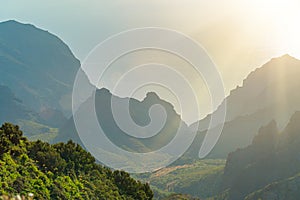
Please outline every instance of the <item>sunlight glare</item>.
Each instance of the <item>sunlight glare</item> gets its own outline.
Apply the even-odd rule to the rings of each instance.
[[[300,14],[299,10],[300,8],[300,3],[294,0],[265,0],[261,1],[257,0],[255,1],[255,7],[259,9],[262,18],[267,18],[269,22],[270,27],[273,27],[269,34],[273,39],[273,48],[277,49],[278,53],[285,54],[289,54],[298,58],[300,58],[300,28],[299,24]]]

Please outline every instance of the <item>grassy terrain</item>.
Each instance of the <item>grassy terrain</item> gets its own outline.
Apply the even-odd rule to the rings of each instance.
[[[300,174],[298,174],[294,176],[284,180],[274,182],[257,191],[250,194],[244,199],[247,200],[254,200],[258,199],[265,200],[274,200],[279,199],[292,200],[297,199],[300,195]]]
[[[222,175],[225,163],[225,160],[213,159],[205,160],[198,161],[192,164],[173,166],[167,167],[152,173],[148,173],[139,175],[134,175],[139,179],[143,181],[149,182],[155,194],[155,199],[163,199],[169,196],[174,193],[189,194],[196,197],[203,198],[211,197],[212,196],[219,192],[219,188]]]
[[[20,127],[24,132],[28,139],[33,141],[40,140],[51,143],[57,135],[58,134],[58,130],[57,128],[53,128],[43,124],[38,123],[33,121],[27,120],[19,120],[18,123]]]

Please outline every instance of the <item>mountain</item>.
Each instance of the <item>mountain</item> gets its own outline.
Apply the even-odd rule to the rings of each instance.
[[[72,117],[67,121],[65,116],[69,116],[71,112],[71,98],[72,86],[76,73],[80,66],[79,62],[74,56],[68,46],[61,40],[57,36],[28,24],[24,24],[14,21],[0,22],[0,73],[4,75],[0,81],[0,85],[4,85],[10,88],[17,99],[22,99],[22,104],[29,110],[38,114],[40,123],[56,128],[62,127],[56,141],[65,141],[69,139],[74,139],[80,143],[80,140],[76,134]],[[242,86],[234,89],[226,99],[227,107],[227,113],[225,125],[219,141],[209,156],[211,158],[226,158],[227,154],[239,148],[249,145],[260,127],[268,124],[273,118],[280,129],[284,127],[293,112],[300,109],[299,95],[295,92],[300,85],[297,78],[300,73],[300,61],[290,56],[287,55],[274,59],[252,72],[244,81]],[[168,110],[168,123],[163,131],[165,136],[154,137],[150,139],[143,139],[125,138],[124,133],[117,128],[111,115],[102,115],[108,112],[110,94],[105,95],[103,91],[97,100],[97,110],[98,118],[102,117],[107,131],[111,139],[115,138],[116,144],[121,137],[127,149],[135,149],[144,152],[157,148],[167,143],[167,139],[173,138],[179,125],[182,123],[188,135],[190,132],[180,117],[168,103],[152,95],[141,102],[132,100],[132,109],[135,114],[137,124],[145,125],[149,122],[148,111],[149,106],[142,104],[153,103],[164,104]],[[200,145],[204,138],[211,115],[208,115],[205,119],[201,120],[198,134],[192,146],[186,154],[188,158],[197,158]],[[119,98],[120,103],[126,100]]]
[[[60,39],[56,36],[46,31],[39,29],[32,25],[28,24],[23,24],[12,20],[0,23],[0,73],[2,76],[0,80],[0,85],[7,85],[19,99],[22,99],[23,104],[37,113],[41,112],[47,116],[61,112],[65,115],[69,116],[71,112],[71,99],[72,87],[75,76],[80,66],[79,60],[75,58],[68,46]]]
[[[182,122],[180,116],[175,111],[173,105],[161,99],[153,92],[148,93],[144,100],[140,101],[132,98],[120,98],[110,93],[109,90],[103,88],[97,90],[95,94],[95,106],[99,124],[100,124],[107,137],[117,145],[127,150],[139,152],[148,152],[159,148],[167,144],[174,136],[180,125],[182,126],[182,129],[188,132],[188,128],[186,124]],[[127,133],[119,127],[114,118],[111,106],[112,98],[116,103],[118,111],[126,108],[126,102],[129,102],[130,116],[135,123],[141,126],[147,126],[151,121],[149,114],[149,109],[154,105],[161,105],[166,112],[166,121],[161,130],[158,131],[156,135],[148,138],[137,138],[127,135]],[[66,141],[70,139],[80,143],[81,141],[75,128],[74,120],[72,117],[61,129],[56,141]],[[91,108],[93,99],[89,98],[86,102],[81,105],[77,112],[81,112],[81,109],[88,107],[88,111],[93,109]],[[143,132],[144,136],[149,136],[150,132]]]
[[[149,182],[154,192],[156,198],[159,199],[168,195],[173,192],[187,194],[203,199],[212,200],[254,200],[261,199],[274,200],[299,199],[300,195],[299,191],[300,185],[299,177],[300,171],[300,123],[300,111],[293,113],[286,127],[282,130],[278,128],[277,124],[274,119],[266,125],[260,128],[258,132],[254,137],[251,144],[244,148],[240,148],[229,154],[224,168],[223,160],[211,159],[213,160],[206,159],[199,161],[194,161],[189,164],[179,164],[167,167],[152,173],[141,174],[136,176],[138,179]]]
[[[72,87],[75,76],[80,66],[79,62],[74,56],[68,46],[56,36],[46,31],[39,29],[32,25],[28,24],[23,24],[12,20],[0,23],[0,72],[1,76],[0,83],[0,122],[11,122],[19,124],[27,136],[31,139],[43,139],[49,141],[56,137],[58,128],[64,124],[71,113],[71,99]]]
[[[230,94],[226,99],[227,108],[226,115],[226,122],[231,121],[238,117],[254,114],[255,112],[266,109],[266,108],[270,110],[276,108],[274,119],[282,129],[287,124],[291,115],[300,107],[297,101],[299,97],[294,91],[296,90],[300,83],[296,79],[300,72],[300,61],[295,58],[288,55],[285,55],[280,57],[272,59],[261,67],[258,68],[249,74],[243,82],[242,86],[231,91]],[[287,114],[281,113],[282,110],[287,112]]]
[[[50,141],[56,136],[58,131],[57,128],[53,128],[47,125],[50,122],[46,122],[44,117],[41,117],[41,115],[30,109],[25,105],[23,103],[20,99],[18,99],[11,89],[6,86],[0,86],[0,123],[10,122],[20,124],[18,125],[24,130],[24,134],[30,139],[36,140],[37,139],[42,139],[46,141]],[[58,117],[56,120],[60,120]],[[64,119],[63,117],[60,119]],[[48,118],[51,119],[52,117]]]
[[[0,85],[0,112],[0,123],[7,121],[15,122],[19,119],[25,119],[29,120],[35,117],[35,113],[30,111],[23,103],[22,105],[22,101],[16,98],[15,94],[11,91],[11,89],[6,86],[2,86]]]
[[[235,88],[226,99],[227,107],[227,116],[221,136],[208,158],[218,158],[225,159],[229,153],[238,149],[250,145],[254,137],[261,127],[267,125],[270,121],[274,120],[277,124],[280,130],[285,126],[294,112],[300,109],[300,96],[295,92],[300,86],[300,82],[296,81],[300,73],[300,61],[288,55],[272,59],[267,63],[250,74],[244,81],[242,87]],[[147,96],[142,102],[132,99],[131,102],[132,117],[137,117],[134,121],[143,126],[147,124],[145,120],[149,119],[148,114],[148,108],[150,107],[145,105],[163,104],[167,111],[168,115],[168,122],[165,129],[160,132],[167,136],[163,140],[161,135],[153,137],[149,139],[137,139],[130,137],[120,130],[115,122],[109,109],[111,106],[110,101],[112,96],[108,90],[101,89],[96,92],[96,106],[98,121],[102,123],[103,127],[111,140],[118,145],[131,150],[135,149],[139,152],[147,152],[155,149],[167,143],[175,134],[180,124],[184,124],[184,129],[187,135],[191,133],[191,129],[185,128],[185,123],[180,120],[180,116],[175,112],[172,105],[160,99],[153,92],[151,98]],[[206,128],[211,116],[211,114],[199,122],[199,130],[193,143],[181,159],[174,163],[174,165],[180,165],[193,162],[198,159],[199,148],[206,134]],[[70,139],[81,142],[76,132],[73,119],[70,119],[61,129],[56,141],[66,141]],[[121,104],[128,100],[113,96]]]
[[[281,181],[274,182],[257,191],[252,193],[245,198],[245,200],[255,200],[259,199],[276,200],[282,199],[287,200],[292,200],[299,199],[300,195],[300,174],[298,174],[294,176]]]
[[[179,194],[189,194],[191,197],[203,199],[213,196],[219,192],[220,184],[222,180],[222,177],[225,164],[225,160],[209,159],[204,159],[206,160],[197,161],[191,164],[187,164],[174,166],[169,166],[159,170],[152,173],[147,173],[132,175],[143,182],[149,182],[154,194],[155,199],[176,199],[177,195],[173,195],[174,193]],[[184,195],[182,195],[183,200],[184,199]],[[170,198],[166,197],[170,196]]]
[[[237,200],[244,199],[298,199],[300,165],[299,152],[300,142],[299,129],[300,113],[295,111],[300,110],[300,96],[297,91],[300,86],[298,79],[300,72],[300,61],[288,55],[273,59],[253,72],[244,80],[242,85],[233,90],[223,103],[227,105],[227,115],[222,133],[215,147],[208,158],[227,158],[225,169],[222,160],[211,160],[197,161],[199,148],[205,136],[211,115],[199,121],[200,127],[193,143],[183,157],[170,166],[152,173],[142,175],[137,178],[150,182],[157,196],[165,197],[171,194],[167,199],[190,199],[194,196],[205,198]],[[28,24],[24,24],[14,21],[0,22],[0,72],[2,76],[0,80],[0,122],[11,122],[19,124],[27,137],[31,140],[41,139],[53,142],[69,141],[71,139],[83,145],[75,127],[74,118],[71,114],[71,97],[73,82],[80,65],[67,45],[57,36]],[[152,193],[147,185],[134,180],[127,173],[118,171],[114,172],[95,163],[95,159],[81,147],[72,142],[51,145],[42,141],[31,142],[24,138],[16,126],[5,124],[0,130],[1,151],[0,156],[0,193],[18,193],[31,190],[40,198],[69,199],[73,195],[83,199],[98,197],[104,199],[151,199]],[[186,125],[175,111],[171,104],[163,100],[155,93],[149,92],[142,101],[131,98],[119,98],[104,88],[95,90],[95,100],[91,97],[84,101],[76,110],[75,115],[83,110],[93,111],[93,103],[95,103],[96,117],[107,137],[115,144],[128,151],[144,153],[156,150],[168,144],[175,136],[180,126],[187,137],[193,128]],[[167,118],[162,128],[154,135],[146,129],[138,133],[142,138],[136,138],[129,135],[120,128],[112,111],[112,100],[116,101],[116,110],[122,121],[127,123],[128,117],[136,124],[144,128],[154,120],[162,122],[160,114],[152,116],[152,112],[159,104],[164,110]],[[129,117],[122,114],[129,101]],[[124,124],[131,132],[138,128]],[[91,128],[86,128],[86,135],[95,131]],[[178,148],[184,146],[183,140],[176,144]],[[8,177],[3,184],[1,177]],[[84,122],[88,123],[91,119],[86,117]],[[181,196],[172,193],[183,193]],[[193,196],[184,195],[188,193]]]
[[[296,92],[300,86],[298,79],[300,75],[300,61],[288,55],[284,55],[284,56],[272,59],[266,64],[249,74],[247,78],[243,81],[243,85],[233,90],[223,103],[227,103],[226,119],[222,133],[215,147],[208,157],[211,158],[226,158],[229,153],[236,150],[238,148],[242,148],[249,145],[261,126],[267,125],[270,121],[275,120],[280,130],[283,129],[286,125],[294,112],[300,110],[300,95]],[[186,154],[190,157],[196,158],[198,155],[200,144],[202,143],[211,115],[209,115],[199,122],[199,132],[194,143]],[[190,126],[196,126],[194,124]]]
[[[290,198],[297,193],[293,189],[289,190],[285,189],[294,183],[293,188],[300,188],[300,182],[297,181],[300,170],[300,162],[299,158],[300,146],[300,135],[299,133],[300,127],[299,123],[300,119],[300,112],[296,112],[292,117],[285,129],[281,133],[278,129],[275,121],[270,122],[268,125],[260,129],[259,133],[255,137],[251,145],[243,149],[240,149],[230,154],[229,154],[224,171],[222,187],[223,190],[228,191],[228,199],[233,200],[237,200],[244,199],[248,195],[252,196],[250,199],[254,196],[258,196],[272,193],[285,194],[285,196],[277,197],[278,200],[285,199],[299,199],[300,197]],[[281,189],[281,190],[275,192],[274,188]],[[250,195],[251,193],[255,193],[256,194]]]

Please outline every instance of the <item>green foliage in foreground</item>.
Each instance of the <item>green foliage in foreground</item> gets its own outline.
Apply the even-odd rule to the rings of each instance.
[[[121,171],[112,171],[95,163],[95,159],[80,146],[70,141],[66,144],[62,143],[51,145],[42,141],[31,142],[22,136],[22,131],[20,131],[18,126],[7,123],[0,128],[0,194],[27,194],[30,192],[34,194],[36,199],[81,199],[85,200],[92,199],[130,199],[135,200],[152,199],[153,195],[148,184],[144,184],[131,178],[128,173]]]

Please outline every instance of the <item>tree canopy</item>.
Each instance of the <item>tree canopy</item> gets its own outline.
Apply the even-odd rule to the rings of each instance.
[[[90,153],[86,151],[79,145],[71,141],[65,143],[51,144],[40,141],[28,141],[23,135],[18,126],[8,123],[4,123],[0,129],[0,194],[24,194],[33,193],[36,199],[81,199],[85,200],[90,199],[124,199],[145,200],[153,198],[153,193],[147,183],[142,183],[131,178],[129,174],[123,171],[113,171],[96,163],[95,159]]]

